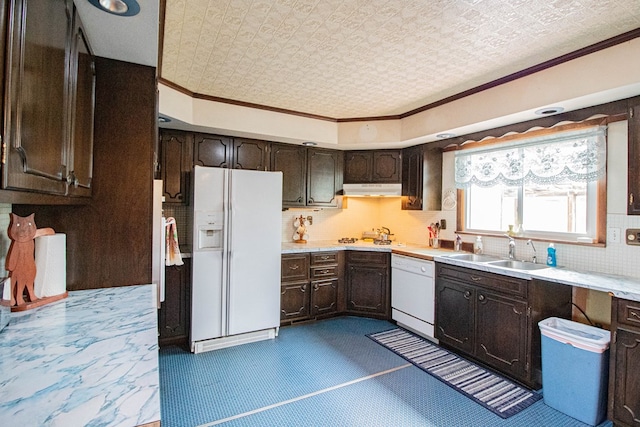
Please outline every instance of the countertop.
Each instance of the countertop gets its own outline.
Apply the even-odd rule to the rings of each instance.
[[[160,408],[157,331],[156,288],[153,284],[69,292],[68,298],[29,311],[12,313],[10,324],[0,334],[0,418],[2,425],[39,426],[49,425],[72,426],[136,426],[160,421]]]
[[[456,252],[445,249],[434,249],[425,245],[407,243],[407,244],[393,242],[391,245],[376,245],[372,243],[359,241],[352,244],[341,244],[334,241],[313,241],[305,244],[287,243],[282,243],[282,254],[324,251],[343,250],[379,251],[388,252],[480,270],[529,280],[537,279],[609,293],[617,297],[640,302],[640,279],[638,278],[599,273],[595,272],[573,270],[562,267],[558,267],[527,271],[517,270],[480,263],[453,259],[446,256]]]

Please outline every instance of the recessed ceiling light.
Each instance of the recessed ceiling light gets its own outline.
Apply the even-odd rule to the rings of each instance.
[[[564,107],[546,107],[536,110],[535,113],[537,115],[550,115],[560,113],[564,111]]]
[[[133,16],[139,13],[140,7],[136,0],[88,0],[91,4],[103,11],[120,16]]]
[[[307,142],[303,142],[302,145],[309,146],[316,146],[317,144],[317,143],[310,141],[305,141]]]
[[[442,134],[437,134],[436,137],[442,139],[452,138],[456,136],[456,134],[450,133],[440,133]]]

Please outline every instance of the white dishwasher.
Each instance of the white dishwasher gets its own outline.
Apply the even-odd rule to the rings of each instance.
[[[435,301],[435,262],[401,255],[392,254],[391,264],[392,270],[391,295],[392,317],[398,324],[436,342],[434,335]]]

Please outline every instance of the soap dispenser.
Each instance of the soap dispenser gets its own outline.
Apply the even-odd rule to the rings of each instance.
[[[547,265],[553,267],[557,266],[556,257],[556,250],[553,243],[550,243],[547,250],[548,251],[547,260]]]

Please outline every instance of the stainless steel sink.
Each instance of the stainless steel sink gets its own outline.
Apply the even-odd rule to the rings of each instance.
[[[447,255],[448,259],[449,258],[465,261],[478,262],[489,262],[499,260],[500,258],[488,255],[478,254],[467,253],[463,254],[457,254]]]
[[[489,265],[517,270],[537,270],[549,268],[549,267],[543,264],[536,264],[531,262],[512,260],[500,260],[498,261],[488,262]]]

